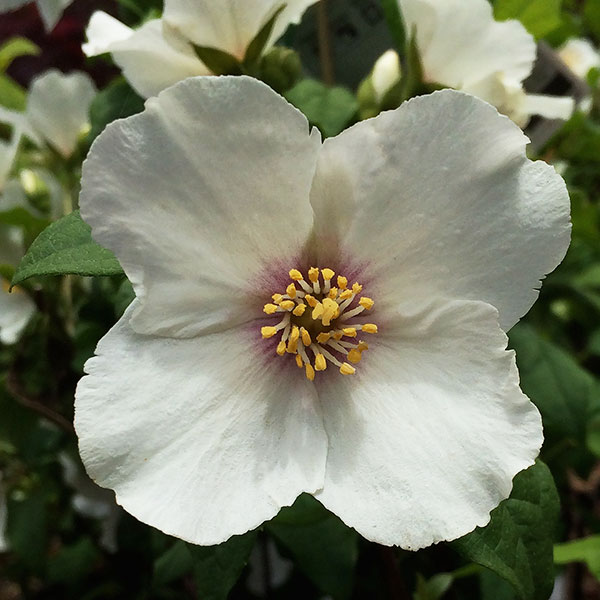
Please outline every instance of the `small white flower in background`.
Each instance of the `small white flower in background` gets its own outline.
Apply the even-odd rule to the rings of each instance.
[[[188,77],[200,75],[211,75],[210,71],[196,55],[192,45],[211,47],[224,51],[241,60],[250,43],[284,3],[280,0],[201,0],[192,3],[184,0],[165,0],[163,18],[147,21],[138,30],[133,30],[109,15],[100,11],[93,14],[86,32],[88,41],[82,48],[87,57],[109,52],[134,89],[143,97],[150,97],[173,84]],[[288,0],[283,10],[277,17],[265,51],[282,35],[290,24],[298,22],[305,10],[318,0]]]
[[[36,0],[36,4],[41,18],[44,24],[46,31],[51,31],[59,21],[65,8],[71,4],[73,0]],[[4,13],[10,11],[15,10],[32,2],[32,0],[2,0],[2,4],[0,7],[0,13]]]
[[[521,126],[525,126],[533,114],[552,119],[568,119],[574,111],[574,98],[526,94],[521,84],[532,71],[536,56],[536,41],[517,20],[499,22],[494,20],[492,8],[488,0],[398,0],[405,22],[408,35],[416,27],[416,40],[422,63],[426,82],[455,88],[475,95],[491,103]]]
[[[572,72],[580,78],[584,80],[592,68],[600,68],[600,54],[596,48],[586,39],[578,38],[570,38],[558,51],[559,56]]]
[[[28,92],[26,109],[23,114],[6,108],[0,105],[0,122],[10,125],[12,129],[11,140],[0,145],[0,192],[7,179],[13,165],[23,135],[39,146],[46,144],[50,145],[65,158],[70,157],[75,150],[82,135],[88,130],[90,121],[89,110],[97,91],[92,80],[86,73],[76,72],[65,74],[52,69],[34,79]]]
[[[371,75],[371,81],[375,94],[375,98],[378,103],[381,103],[385,96],[400,79],[401,73],[401,69],[399,57],[397,52],[393,50],[389,50],[382,54],[375,63]]]
[[[83,462],[94,481],[116,491],[118,503],[143,522],[196,544],[211,545],[253,529],[307,491],[369,540],[414,549],[458,537],[489,521],[489,512],[510,493],[513,475],[532,464],[543,440],[539,412],[519,388],[514,353],[506,350],[506,332],[537,299],[540,280],[562,260],[570,239],[569,200],[564,182],[548,164],[526,159],[526,138],[518,127],[482,100],[450,89],[414,99],[321,143],[318,130],[310,131],[305,117],[263,83],[247,77],[197,77],[181,82],[147,102],[144,113],[110,124],[95,142],[84,165],[80,208],[96,240],[115,252],[136,291],[136,299],[113,329],[102,339],[76,392],[75,422]]]

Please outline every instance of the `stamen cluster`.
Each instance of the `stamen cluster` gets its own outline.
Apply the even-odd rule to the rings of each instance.
[[[308,282],[298,269],[289,270],[291,281],[284,294],[276,293],[272,296],[273,302],[264,305],[264,311],[267,315],[284,314],[278,325],[261,327],[262,338],[268,339],[282,332],[276,351],[277,355],[293,354],[299,368],[305,368],[306,378],[314,380],[316,371],[325,371],[328,361],[335,365],[344,376],[354,374],[356,370],[350,363],[357,364],[362,360],[362,352],[368,349],[368,343],[358,339],[358,332],[374,334],[378,331],[377,325],[371,323],[359,324],[348,321],[373,307],[375,301],[365,296],[359,296],[363,288],[358,282],[349,287],[347,277],[337,276],[337,287],[331,286],[335,273],[332,269],[311,267],[308,271]]]

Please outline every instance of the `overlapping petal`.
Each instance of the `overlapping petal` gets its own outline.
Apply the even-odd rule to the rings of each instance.
[[[380,337],[353,380],[325,378],[319,391],[330,442],[324,486],[315,496],[343,520],[368,539],[413,550],[441,541],[457,538],[488,522],[490,511],[510,493],[513,475],[532,464],[542,443],[541,419],[537,409],[520,390],[513,352],[505,351],[507,338],[497,325],[497,310],[483,302],[434,302],[425,303],[410,313],[399,312],[382,327]]]
[[[211,73],[195,55],[190,45],[182,39],[178,44],[169,43],[163,33],[163,22],[159,19],[147,21],[138,30],[133,30],[104,12],[99,11],[93,14],[87,29],[88,42],[82,47],[88,57],[110,52],[115,62],[122,70],[124,75],[138,93],[145,97],[153,96],[173,84],[186,78],[198,75],[207,75]]]
[[[433,296],[487,301],[499,310],[502,329],[509,330],[536,300],[541,279],[561,262],[570,241],[569,200],[564,182],[547,163],[529,161],[525,155],[526,136],[492,107],[471,96],[447,89],[426,97],[415,98],[398,109],[360,123],[324,143],[311,196],[316,217],[317,239],[323,240],[321,252],[327,255],[335,245],[341,254],[367,265],[376,285],[372,292],[384,303],[399,301],[404,306],[423,304]]]
[[[211,545],[254,528],[275,515],[282,506],[290,505],[301,492],[314,492],[323,485],[327,442],[315,389],[305,379],[288,377],[279,364],[267,360],[261,365],[249,348],[256,342],[256,329],[234,329],[221,333],[184,340],[139,336],[128,325],[133,306],[99,344],[96,356],[86,363],[87,374],[77,388],[75,423],[80,440],[80,451],[89,474],[98,484],[115,489],[119,503],[138,518],[168,533],[198,544]]]
[[[181,82],[148,102],[145,113],[109,126],[95,144],[83,170],[81,208],[84,219],[92,226],[95,239],[115,252],[143,303],[133,319],[133,328],[140,332],[177,336],[190,336],[249,320],[248,297],[254,297],[258,311],[265,298],[256,296],[269,269],[301,252],[312,226],[312,211],[307,201],[321,139],[316,130],[311,136],[306,118],[261,82],[245,77],[198,77]]]
[[[218,48],[242,60],[249,44],[280,7],[285,4],[285,7],[276,19],[269,43],[270,45],[281,36],[290,24],[298,22],[306,9],[317,0],[242,0],[165,0],[164,13],[163,17],[167,23],[179,31],[188,39],[197,45]]]
[[[70,156],[75,149],[79,138],[89,124],[89,111],[92,101],[96,94],[96,89],[91,79],[87,74],[80,72],[75,72],[65,75],[56,70],[52,69],[39,76],[32,82],[27,103],[26,116],[31,126],[46,139],[48,143],[65,157]]]
[[[57,23],[66,7],[71,4],[72,0],[36,0],[36,4],[42,20],[44,24],[46,31],[51,31]],[[34,0],[2,0],[2,4],[0,7],[0,13],[15,10],[32,2]]]

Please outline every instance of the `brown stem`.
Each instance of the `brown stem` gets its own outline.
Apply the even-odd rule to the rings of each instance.
[[[317,5],[317,26],[318,36],[319,56],[321,68],[321,75],[324,83],[328,85],[333,85],[335,81],[334,66],[333,64],[329,25],[327,13],[327,9],[326,0],[321,0]]]
[[[7,389],[16,400],[23,406],[39,414],[65,431],[71,434],[75,433],[73,424],[60,414],[56,412],[43,403],[36,399],[29,397],[21,385],[15,373],[12,370],[8,372],[6,379],[6,385]]]

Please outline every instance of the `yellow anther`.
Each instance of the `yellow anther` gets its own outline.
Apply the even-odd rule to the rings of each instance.
[[[327,365],[326,360],[323,354],[322,353],[318,353],[315,357],[315,370],[318,371],[323,371],[326,369]]]
[[[333,300],[329,298],[325,298],[322,304],[323,308],[322,323],[325,327],[330,326],[331,320],[337,317],[339,313],[339,305]],[[313,318],[315,318],[314,315],[314,310],[313,313]]]
[[[332,288],[331,288],[328,294],[328,297],[332,299],[337,299],[338,289],[334,287]]]
[[[318,302],[317,303],[314,308],[311,315],[313,320],[317,320],[321,318],[324,312],[324,307],[322,303]]]
[[[303,361],[302,357],[298,354],[295,356],[295,360],[298,367],[301,368],[303,367]]]
[[[338,276],[337,278],[337,282],[338,288],[343,289],[341,290],[346,289],[347,285],[347,278],[342,276]]]
[[[358,348],[354,348],[349,351],[347,357],[350,362],[356,364],[360,362],[362,358],[362,353]]]
[[[341,340],[341,339],[344,335],[343,331],[337,331],[332,334],[332,336],[333,338],[338,341]]]
[[[343,334],[344,336],[351,337],[356,337],[357,333],[357,332],[356,328],[352,327],[342,328]]]
[[[290,353],[295,354],[297,350],[297,346],[300,334],[298,326],[294,326],[291,331],[287,349],[287,352]]]
[[[344,290],[339,296],[339,297],[341,300],[345,300],[352,297],[353,295],[353,294],[352,290]]]
[[[311,267],[308,272],[308,276],[310,280],[310,281],[314,283],[318,281],[319,277],[319,269],[315,267]]]
[[[310,307],[314,308],[318,303],[318,302],[314,297],[309,294],[308,293],[305,297],[305,300]]]
[[[276,352],[279,356],[283,356],[285,354],[286,350],[286,344],[284,341],[280,341],[277,347]]]
[[[295,283],[290,283],[286,289],[286,291],[287,295],[291,297],[292,299],[296,297],[297,290],[294,284]]]
[[[309,332],[305,329],[303,328],[300,330],[301,334],[302,343],[307,347],[311,345],[312,341]]]
[[[276,327],[272,326],[265,326],[261,328],[261,333],[262,337],[266,339],[272,337],[276,334],[278,330]]]
[[[358,350],[361,351],[361,352],[369,349],[369,347],[367,343],[363,341],[359,341],[358,346]]]
[[[300,271],[299,271],[295,269],[291,269],[289,272],[289,276],[292,280],[297,281],[303,280],[303,276]]]
[[[357,294],[361,292],[363,288],[364,287],[356,282],[355,282],[352,287],[352,290],[354,294]]]
[[[280,307],[287,311],[291,311],[297,305],[291,300],[285,300],[280,303]]]
[[[324,280],[327,281],[331,280],[334,277],[335,273],[334,271],[328,268],[325,268],[321,270],[321,274],[322,274]]]
[[[268,303],[264,305],[263,311],[267,314],[269,315],[274,314],[277,310],[277,305]]]
[[[298,304],[295,309],[292,311],[293,315],[298,316],[302,316],[304,313],[306,309],[306,305],[304,304]]]
[[[365,324],[363,325],[362,326],[362,331],[366,333],[372,334],[376,334],[378,332],[378,328],[376,324]]]
[[[359,301],[359,305],[368,310],[369,310],[374,306],[374,302],[371,298],[365,297],[361,297]]]
[[[344,362],[341,366],[340,369],[340,373],[344,375],[351,375],[355,373],[356,371],[357,370],[348,363]]]
[[[322,332],[317,335],[317,342],[321,344],[325,344],[331,338],[331,334],[330,333]]]
[[[282,301],[284,295],[276,293],[272,295],[272,298],[275,303],[278,304]]]
[[[313,381],[315,377],[315,371],[312,365],[308,363],[306,363],[305,367],[306,377],[311,381]]]

